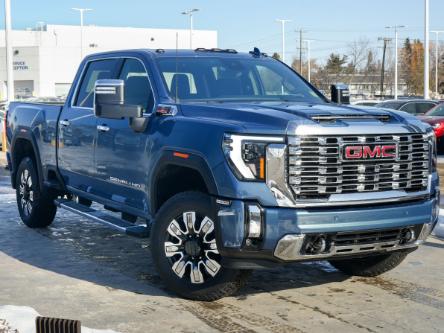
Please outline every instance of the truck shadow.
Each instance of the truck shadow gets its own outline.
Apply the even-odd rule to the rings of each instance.
[[[69,277],[86,281],[110,288],[123,290],[140,294],[176,297],[168,292],[155,270],[151,257],[148,240],[134,238],[115,233],[111,230],[79,218],[74,215],[63,213],[50,228],[42,230],[32,230],[27,228],[16,219],[1,222],[0,231],[5,239],[0,240],[0,251],[11,257],[35,267]],[[346,280],[347,277],[337,271],[324,261],[319,263],[300,263],[269,270],[254,271],[246,287],[237,295],[238,299],[243,299],[252,294],[272,292],[282,290],[303,288]]]

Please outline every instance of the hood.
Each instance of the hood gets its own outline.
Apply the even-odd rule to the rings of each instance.
[[[369,133],[373,134],[380,133],[400,133],[425,132],[429,126],[413,116],[401,111],[382,109],[372,107],[329,104],[312,104],[289,102],[266,102],[244,103],[224,102],[220,103],[213,102],[205,103],[181,104],[181,110],[185,116],[217,121],[226,124],[231,124],[243,128],[246,133],[268,134],[320,135],[337,134],[352,135]]]

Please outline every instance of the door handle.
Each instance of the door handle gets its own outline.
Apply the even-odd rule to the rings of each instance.
[[[58,123],[61,125],[65,127],[69,126],[70,124],[71,123],[67,120],[62,120]]]
[[[111,129],[107,126],[105,125],[98,125],[97,128],[99,131],[103,132],[107,132]]]

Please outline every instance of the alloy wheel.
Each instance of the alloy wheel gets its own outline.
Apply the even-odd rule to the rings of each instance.
[[[26,216],[30,216],[32,212],[34,201],[34,191],[32,187],[33,185],[31,175],[28,169],[24,169],[20,177],[19,191],[20,203],[23,212]]]
[[[165,254],[169,260],[173,271],[179,278],[188,278],[192,284],[201,284],[217,275],[221,268],[220,262],[221,258],[217,247],[215,235],[214,222],[207,216],[200,216],[197,212],[185,212],[180,216],[177,217],[169,223],[164,244]]]

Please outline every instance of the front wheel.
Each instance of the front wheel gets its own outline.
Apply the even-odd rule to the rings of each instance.
[[[408,254],[408,252],[405,251],[401,252],[396,252],[388,254],[373,256],[362,258],[335,260],[333,260],[329,263],[342,272],[348,275],[354,276],[371,277],[375,277],[380,275],[393,269],[402,263]]]
[[[53,197],[40,188],[38,177],[34,162],[30,157],[25,157],[21,162],[18,168],[16,178],[16,196],[19,213],[24,224],[31,228],[43,228],[48,226],[53,222],[57,208],[53,201]]]
[[[237,292],[243,285],[247,277],[247,272],[225,268],[221,266],[221,256],[218,250],[215,227],[216,215],[212,207],[211,198],[205,194],[194,192],[185,192],[174,196],[163,205],[157,214],[152,231],[151,244],[153,260],[162,279],[170,289],[185,298],[204,301],[213,301]]]

